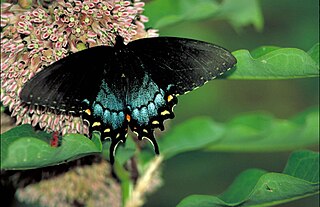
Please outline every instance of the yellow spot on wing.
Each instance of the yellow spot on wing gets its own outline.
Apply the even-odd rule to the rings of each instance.
[[[160,114],[162,115],[166,115],[171,113],[167,110],[162,111]]]
[[[110,128],[108,128],[103,131],[107,133],[111,131]]]
[[[99,126],[102,124],[99,122],[94,122],[92,126],[92,127]]]
[[[156,121],[152,121],[152,124],[156,125],[160,123],[159,122],[155,120]]]

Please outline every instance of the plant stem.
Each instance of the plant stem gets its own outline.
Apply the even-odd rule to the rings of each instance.
[[[161,163],[162,163],[163,158],[160,154],[150,162],[150,164],[146,170],[143,174],[138,180],[136,185],[132,193],[132,194],[127,201],[125,207],[139,207],[143,205],[144,203],[144,198],[146,194],[150,189],[150,183],[152,183],[153,179],[155,179]]]

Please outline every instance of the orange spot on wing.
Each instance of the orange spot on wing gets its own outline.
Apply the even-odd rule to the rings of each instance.
[[[129,123],[131,119],[131,116],[128,114],[126,115],[126,119]]]
[[[90,109],[86,109],[85,112],[86,113],[90,116],[91,114],[91,110]]]

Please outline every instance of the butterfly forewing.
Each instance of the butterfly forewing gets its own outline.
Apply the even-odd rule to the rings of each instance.
[[[113,52],[111,47],[106,47],[102,46],[100,47],[96,47],[89,50],[84,50],[68,56],[50,65],[39,72],[25,84],[21,92],[20,97],[23,101],[32,105],[40,105],[52,108],[69,111],[79,110],[82,100],[91,98],[97,94],[101,81],[106,73],[110,73],[111,68],[106,63],[112,60]]]
[[[128,44],[128,48],[133,51],[140,62],[141,67],[150,74],[151,77],[158,85],[164,89],[170,85],[175,85],[177,94],[182,94],[202,85],[207,81],[222,74],[228,69],[235,65],[236,59],[226,49],[212,44],[200,41],[182,38],[168,37],[161,37],[157,38],[148,38],[135,41]]]

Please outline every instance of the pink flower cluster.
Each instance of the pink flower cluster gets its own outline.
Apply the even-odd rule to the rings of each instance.
[[[116,35],[121,35],[126,42],[145,37],[157,36],[157,30],[145,30],[144,23],[149,19],[142,15],[144,3],[139,0],[130,1],[116,0],[56,0],[47,9],[42,7],[33,8],[29,10],[22,9],[17,5],[6,3],[1,3],[1,27],[3,27],[1,34],[1,101],[3,105],[8,107],[12,112],[12,116],[16,116],[16,124],[21,124],[29,123],[34,126],[38,125],[42,128],[49,132],[56,131],[62,132],[62,134],[71,133],[88,133],[88,127],[83,123],[81,118],[67,112],[63,112],[48,108],[41,108],[37,106],[30,106],[21,102],[19,95],[25,83],[38,72],[46,66],[66,56],[70,53],[76,52],[82,49],[99,45],[113,45]]]

